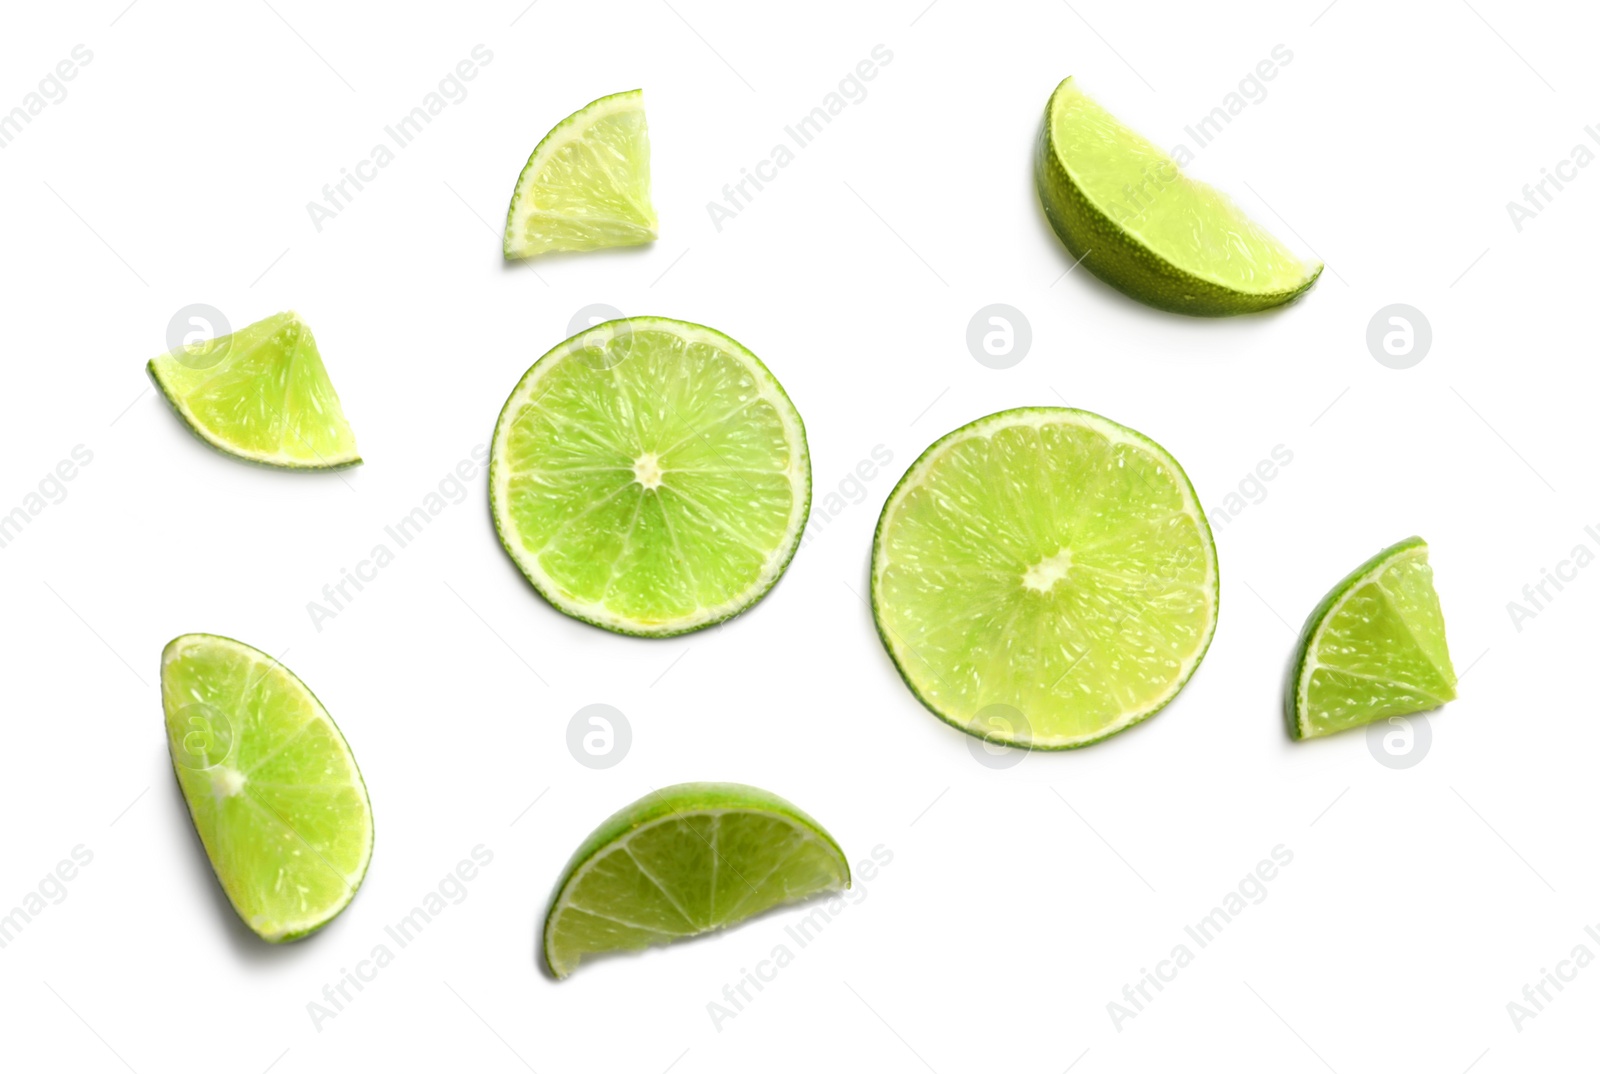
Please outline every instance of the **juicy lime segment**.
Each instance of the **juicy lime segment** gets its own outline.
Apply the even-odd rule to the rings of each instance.
[[[1318,737],[1386,718],[1435,709],[1456,698],[1457,679],[1448,651],[1444,622],[1428,561],[1428,547],[1422,539],[1414,536],[1385,549],[1347,576],[1321,601],[1304,626],[1287,693],[1286,710],[1290,733],[1296,739]]]
[[[1047,219],[1070,252],[1102,279],[1140,301],[1162,309],[1198,315],[1223,315],[1256,311],[1288,302],[1310,288],[1322,270],[1321,264],[1305,262],[1214,188],[1184,176],[1172,159],[1081,92],[1070,76],[1057,87],[1048,104],[1036,158],[1036,184]]]
[[[803,424],[779,383],[749,350],[713,329],[653,316],[608,322],[565,341],[542,357],[524,376],[502,410],[490,452],[491,509],[502,544],[536,589],[561,611],[607,629],[633,634],[668,635],[706,627],[755,604],[776,582],[798,546],[810,501],[810,469]]]
[[[265,941],[276,943],[297,939],[324,926],[346,907],[363,880],[373,848],[373,822],[366,789],[346,741],[316,697],[291,671],[266,654],[229,638],[191,633],[170,641],[162,656],[162,695],[170,750],[179,786],[217,878],[242,921]]]
[[[877,527],[872,560],[872,605],[881,638],[910,688],[938,717],[969,733],[1025,748],[1062,749],[1096,742],[1155,713],[1178,693],[1203,658],[1215,628],[1218,599],[1217,559],[1212,536],[1194,491],[1176,459],[1143,435],[1087,412],[1062,408],[1028,408],[997,413],[957,430],[935,443],[912,465],[888,499]]]
[[[545,963],[557,978],[566,977],[587,957],[609,952],[637,950],[724,928],[770,909],[849,887],[850,873],[844,854],[829,834],[797,807],[766,791],[733,783],[681,784],[653,792],[609,818],[579,846],[559,882],[543,930]]]
[[[657,221],[650,197],[650,151],[641,89],[600,98],[571,115],[550,131],[536,147],[520,175],[508,211],[504,243],[505,258],[518,259],[555,251],[581,251],[649,243],[657,237]]]
[[[336,469],[361,463],[355,441],[310,329],[294,312],[285,312],[265,319],[233,333],[159,356],[147,363],[150,375],[176,413],[197,436],[223,452],[252,462],[297,469]]]

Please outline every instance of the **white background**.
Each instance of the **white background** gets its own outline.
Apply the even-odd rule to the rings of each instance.
[[[592,3],[563,0],[367,5],[113,1],[12,7],[0,45],[0,111],[16,104],[80,42],[94,59],[0,154],[6,347],[0,511],[14,508],[79,443],[94,459],[0,556],[6,685],[0,911],[18,903],[79,843],[94,859],[0,954],[0,1052],[8,1069],[280,1072],[351,1069],[1074,1071],[1514,1071],[1591,1064],[1600,968],[1587,968],[1519,1031],[1506,1007],[1600,923],[1592,774],[1600,737],[1587,691],[1600,570],[1584,571],[1518,631],[1506,608],[1600,523],[1592,481],[1593,250],[1600,168],[1588,168],[1518,233],[1504,206],[1588,138],[1596,19],[1577,4],[1020,2]],[[1294,453],[1264,495],[1218,529],[1222,619],[1209,657],[1179,700],[1151,722],[1091,749],[990,769],[901,686],[861,601],[871,528],[896,477],[937,435],[996,409],[1066,400],[1147,432],[1180,458],[1212,512],[1278,444]],[[481,480],[320,632],[305,607],[489,436],[503,398],[582,306],[598,302],[712,324],[752,347],[778,375],[808,423],[818,511],[879,443],[895,461],[830,520],[763,605],[718,630],[662,642],[616,637],[562,617],[535,597],[495,542]],[[172,782],[156,685],[163,643],[183,631],[223,632],[285,657],[340,722],[365,772],[378,822],[371,874],[347,913],[310,941],[271,949],[242,929],[216,888]],[[786,795],[828,825],[856,862],[881,843],[894,862],[738,1016],[715,1027],[706,1006],[782,941],[793,913],[551,981],[536,968],[535,939],[550,888],[571,849],[608,813],[653,788],[693,778],[747,781]],[[1067,73],[1158,144],[1171,146],[1280,43],[1294,58],[1190,168],[1329,268],[1311,295],[1274,315],[1206,322],[1143,309],[1071,265],[1036,208],[1029,157],[1046,96]],[[1415,532],[1428,537],[1462,688],[1413,768],[1380,765],[1361,732],[1298,745],[1283,734],[1278,698],[1295,627],[1332,582],[1377,548]],[[210,302],[237,326],[294,307],[312,324],[367,463],[342,475],[277,474],[219,457],[186,434],[144,378],[175,310]],[[516,174],[544,130],[593,97],[646,88],[661,239],[650,248],[503,266],[497,232]],[[894,57],[847,111],[719,233],[705,208],[881,43]],[[306,1009],[479,843],[495,856],[467,891],[335,1018],[316,1027]],[[443,114],[319,234],[305,210],[481,42],[494,59]],[[1107,1008],[1279,843],[1294,862],[1137,1017],[1115,1024]],[[571,714],[599,701],[628,715],[632,752],[605,772],[580,767],[564,745]],[[1415,369],[1385,369],[1364,343],[1369,318],[1395,301],[1424,311],[1435,341]],[[1005,372],[975,362],[964,339],[973,312],[995,301],[1032,322],[1032,350]]]

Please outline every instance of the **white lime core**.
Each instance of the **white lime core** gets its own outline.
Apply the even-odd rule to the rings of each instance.
[[[1063,548],[1054,555],[1041,560],[1027,569],[1023,576],[1022,584],[1025,588],[1042,593],[1048,593],[1056,582],[1067,576],[1071,566],[1071,551]]]
[[[654,453],[646,452],[639,456],[633,464],[633,472],[638,483],[646,490],[656,489],[662,484],[663,470],[660,464],[660,458]]]
[[[212,781],[212,795],[218,801],[235,796],[243,790],[247,780],[244,774],[234,768],[224,765],[218,768],[213,774]]]

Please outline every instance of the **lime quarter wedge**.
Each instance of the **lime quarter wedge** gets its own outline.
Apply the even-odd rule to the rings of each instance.
[[[186,634],[171,641],[162,654],[161,685],[168,741],[178,784],[216,877],[242,921],[261,938],[273,944],[298,939],[323,927],[349,904],[366,873],[373,845],[373,821],[367,792],[349,746],[319,701],[291,671],[268,655],[240,642],[209,634]]]
[[[292,311],[264,319],[234,333],[158,356],[148,363],[148,372],[177,415],[199,438],[227,454],[256,463],[295,469],[338,469],[361,463],[354,439],[309,327]]]
[[[1070,252],[1101,279],[1140,301],[1168,311],[1213,316],[1258,311],[1290,301],[1312,287],[1321,271],[1321,263],[1306,263],[1211,186],[1185,177],[1171,158],[1117,120],[1079,89],[1071,77],[1060,83],[1048,103],[1036,155],[1035,181],[1047,220]]]
[[[1318,737],[1383,719],[1435,709],[1456,697],[1457,678],[1447,648],[1445,628],[1424,540],[1413,536],[1382,551],[1350,573],[1323,598],[1304,625],[1286,693],[1286,713],[1290,735],[1297,739]]]
[[[559,344],[530,368],[503,407],[491,445],[490,494],[493,518],[503,546],[537,591],[564,613],[616,632],[662,636],[699,629],[733,616],[758,601],[778,580],[797,547],[810,503],[810,468],[802,420],[775,378],[749,350],[713,329],[656,316],[606,322]]]
[[[770,909],[850,887],[850,873],[845,856],[831,836],[806,814],[778,796],[756,788],[732,783],[689,783],[655,791],[610,817],[584,841],[570,860],[558,884],[543,929],[543,951],[548,968],[558,979],[568,976],[584,959],[605,953],[643,949],[730,926]]]
[[[657,221],[650,197],[650,153],[642,90],[635,90],[596,99],[555,126],[538,144],[521,173],[508,210],[503,251],[508,260],[559,251],[583,251],[648,243],[657,238]]]
[[[1218,567],[1212,535],[1192,486],[1176,460],[1151,439],[1097,415],[1066,408],[1030,408],[1000,412],[962,427],[936,442],[911,466],[889,497],[878,524],[872,555],[872,607],[883,642],[910,689],[937,716],[963,730],[1001,744],[1060,750],[1094,743],[1156,713],[1176,696],[1199,665],[1214,635],[1218,604]]]

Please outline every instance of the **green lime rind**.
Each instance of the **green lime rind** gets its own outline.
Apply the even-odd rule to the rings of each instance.
[[[489,470],[491,512],[499,542],[538,595],[563,614],[614,633],[643,637],[672,637],[712,627],[750,609],[768,595],[787,570],[802,539],[812,497],[812,476],[804,422],[779,381],[752,351],[725,334],[703,325],[657,316],[637,316],[598,324],[563,341],[539,358],[521,378],[500,411],[492,441]],[[614,613],[563,592],[560,584],[539,564],[537,555],[522,548],[511,519],[508,485],[514,473],[507,459],[509,442],[520,410],[552,367],[584,350],[584,341],[608,335],[621,336],[652,331],[667,332],[685,340],[709,343],[743,364],[784,426],[793,455],[789,465],[793,497],[782,541],[771,551],[760,575],[750,586],[713,606],[700,608],[692,615],[670,622],[649,622]]]
[[[1053,118],[1058,103],[1069,96],[1087,101],[1070,76],[1059,84],[1047,105],[1035,153],[1035,185],[1048,222],[1070,253],[1102,280],[1136,300],[1167,311],[1199,316],[1224,316],[1261,311],[1290,302],[1314,286],[1324,267],[1319,263],[1293,285],[1262,290],[1240,289],[1173,263],[1136,234],[1117,223],[1076,178],[1056,140]],[[1177,165],[1125,127],[1126,135],[1163,162],[1157,169],[1170,168],[1176,182],[1189,183],[1219,200],[1223,196],[1195,181],[1180,176]]]
[[[657,218],[649,197],[649,146],[647,128],[643,126],[643,90],[637,89],[600,97],[571,114],[546,133],[530,155],[520,174],[508,209],[502,250],[506,260],[517,260],[545,253],[574,252],[650,243],[657,238]],[[598,204],[605,194],[590,187],[579,204],[566,206],[574,215],[548,214],[552,220],[563,220],[571,228],[567,234],[535,241],[524,233],[529,217],[541,211],[533,203],[533,188],[557,149],[581,139],[597,123],[616,115],[635,112],[642,118],[637,140],[629,148],[629,164],[641,169],[643,175],[633,177],[642,188],[612,190],[614,204],[608,207]],[[597,157],[589,163],[605,173],[608,181],[614,178]]]
[[[708,783],[682,783],[652,792],[609,817],[586,838],[570,858],[554,888],[542,933],[541,950],[547,968],[557,979],[567,977],[586,957],[618,951],[634,951],[730,927],[759,913],[851,887],[851,875],[847,859],[836,841],[818,822],[796,806],[773,793],[746,784]],[[797,832],[808,850],[819,850],[828,866],[823,881],[792,891],[785,875],[781,891],[745,912],[683,932],[642,935],[643,930],[619,920],[629,934],[611,946],[566,950],[557,937],[564,913],[592,914],[601,907],[578,908],[574,902],[586,876],[592,875],[601,859],[619,853],[632,859],[653,888],[671,901],[674,893],[643,868],[626,843],[639,834],[671,821],[690,828],[695,820],[711,816],[721,820],[730,815],[774,821]],[[709,844],[717,866],[741,876],[738,860],[729,860],[716,845]],[[759,881],[762,888],[773,878],[774,868]]]
[[[191,348],[182,362],[172,352],[150,359],[146,372],[183,425],[203,443],[229,457],[275,469],[309,471],[336,471],[360,465],[363,461],[309,327],[293,311],[281,313]],[[276,334],[285,331],[293,336],[294,354],[282,359]],[[278,365],[247,370],[235,367],[264,355]],[[259,443],[265,427],[274,428],[278,435]],[[220,348],[224,356],[209,366],[206,359]],[[227,419],[246,418],[227,428]],[[202,415],[200,400],[210,404]]]
[[[318,472],[334,472],[362,465],[364,461],[360,455],[353,455],[334,461],[310,463],[301,461],[272,461],[235,450],[224,440],[210,433],[192,420],[167,384],[158,373],[155,366],[156,360],[152,359],[146,366],[147,373],[185,429],[201,443],[225,456],[252,465],[274,470]]]
[[[1383,549],[1349,573],[1324,596],[1308,617],[1300,633],[1284,696],[1284,712],[1288,734],[1295,740],[1318,737],[1388,717],[1433,710],[1456,698],[1456,677],[1444,638],[1442,616],[1438,611],[1436,594],[1432,591],[1430,570],[1426,593],[1432,602],[1432,614],[1438,616],[1439,644],[1443,663],[1436,668],[1441,678],[1432,692],[1402,684],[1405,693],[1427,698],[1419,703],[1376,709],[1358,722],[1335,728],[1323,729],[1312,726],[1306,695],[1315,666],[1313,653],[1317,650],[1322,633],[1335,614],[1354,593],[1400,564],[1418,563],[1426,568],[1428,547],[1424,538],[1412,536]],[[1404,622],[1398,611],[1391,608],[1391,614]],[[1408,634],[1413,629],[1406,623]]]
[[[1089,411],[1063,407],[1025,407],[996,412],[961,426],[931,444],[906,471],[888,497],[875,530],[872,550],[870,600],[876,631],[899,675],[919,702],[942,721],[967,734],[1002,745],[1049,752],[1077,749],[1098,743],[1156,715],[1178,696],[1202,663],[1214,637],[1220,603],[1219,571],[1213,534],[1192,484],[1179,462],[1159,444],[1143,434]],[[978,727],[941,708],[914,675],[886,624],[879,585],[887,564],[883,542],[893,511],[904,495],[947,448],[963,440],[1036,417],[1062,419],[1125,438],[1141,446],[1170,470],[1201,536],[1206,560],[1211,614],[1205,632],[1187,667],[1157,702],[1091,735],[1060,742],[1040,741],[1035,733],[1025,737]]]
[[[280,944],[299,940],[322,929],[343,912],[353,900],[369,869],[375,832],[368,790],[349,745],[321,702],[294,672],[266,653],[227,636],[193,632],[172,639],[163,650],[161,669],[164,719],[175,778],[212,871],[240,920],[266,943]],[[274,838],[247,845],[220,832],[216,813],[228,802],[250,788],[250,777],[260,772],[293,750],[302,734],[314,725],[323,732],[326,749],[314,754],[312,762],[321,761],[320,780],[336,774],[333,761],[347,762],[350,782],[307,785],[261,784],[272,801],[256,796],[262,814],[275,819]],[[221,760],[203,769],[179,762],[180,743],[188,746],[180,720],[191,700],[210,703],[227,722],[229,742]],[[197,649],[203,659],[222,653],[267,670],[251,676],[237,697],[231,689],[227,698],[201,696],[202,681],[182,681],[175,665]],[[230,786],[215,774],[229,772],[241,753],[241,731],[247,728],[266,739],[275,732],[280,736],[267,755],[256,759],[238,786],[223,794],[217,788]],[[284,882],[296,886],[301,905],[292,916],[267,916],[252,912]],[[312,861],[310,872],[326,888],[330,877],[337,879],[337,896],[311,908],[303,904],[314,888],[284,873]],[[299,704],[309,715],[305,722],[285,739],[271,719],[262,719],[262,708]],[[335,812],[353,813],[357,821],[353,844],[334,848],[322,839]],[[294,808],[280,792],[295,789],[314,792],[295,817],[322,845],[320,850],[283,813]],[[254,887],[245,882],[241,850],[264,862],[273,875]],[[254,712],[224,711],[220,703],[229,699],[241,705],[252,693],[260,705]],[[333,810],[323,791],[349,792],[343,810]],[[352,867],[341,872],[328,857],[353,858]],[[277,852],[279,837],[293,846],[288,858]]]

